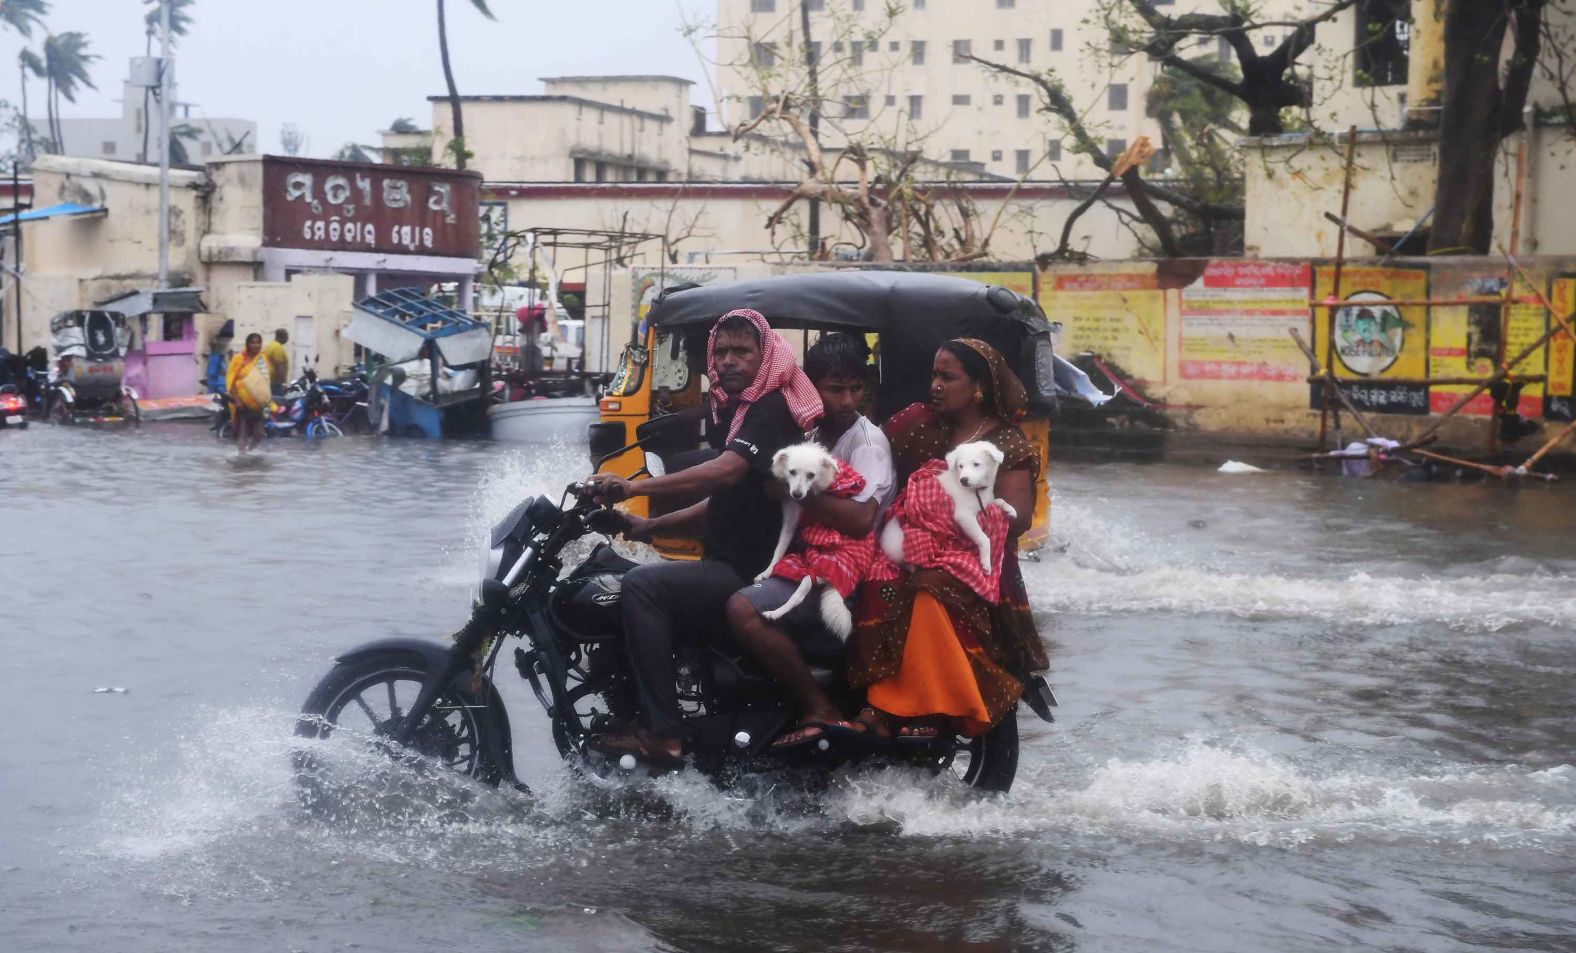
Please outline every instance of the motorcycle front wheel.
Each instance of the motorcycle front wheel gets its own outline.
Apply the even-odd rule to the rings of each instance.
[[[437,698],[405,747],[397,752],[388,740],[415,701],[428,671],[425,658],[411,652],[372,652],[337,663],[315,688],[304,706],[295,732],[298,737],[322,741],[339,732],[351,733],[392,757],[413,753],[439,767],[496,786],[504,775],[489,755],[485,734],[491,730],[505,730],[491,723],[496,716],[489,705],[478,705],[450,686]],[[296,754],[297,774],[305,797],[310,797],[321,784],[322,763],[305,747]]]

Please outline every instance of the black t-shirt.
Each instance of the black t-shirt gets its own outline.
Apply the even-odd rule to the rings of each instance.
[[[748,405],[740,428],[731,441],[725,440],[731,418],[717,425],[708,418],[707,441],[714,449],[739,453],[750,466],[743,479],[710,496],[702,542],[704,557],[728,562],[747,581],[763,570],[773,553],[781,527],[782,503],[767,499],[762,489],[769,478],[771,463],[778,450],[804,440],[804,432],[795,421],[781,392],[774,392]]]

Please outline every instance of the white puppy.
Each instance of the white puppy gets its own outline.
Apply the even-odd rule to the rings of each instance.
[[[998,469],[1004,458],[1000,449],[985,440],[960,445],[944,457],[948,467],[936,478],[954,503],[954,518],[961,532],[977,547],[982,568],[987,575],[992,573],[990,540],[979,524],[977,516],[987,506],[997,506],[1011,519],[1016,517],[1016,509],[993,494]],[[903,564],[903,530],[897,519],[888,521],[882,530],[879,539],[882,550],[894,563]]]
[[[808,441],[781,449],[772,459],[771,474],[785,484],[789,498],[783,501],[782,526],[774,553],[766,569],[754,579],[758,583],[768,578],[785,555],[796,534],[803,511],[801,501],[828,488],[836,480],[839,470],[837,460],[818,444]],[[846,639],[852,628],[851,615],[841,596],[833,586],[823,583],[820,604],[823,623],[840,638]],[[761,613],[764,619],[777,620],[801,604],[817,580],[807,574],[794,592],[780,607]]]

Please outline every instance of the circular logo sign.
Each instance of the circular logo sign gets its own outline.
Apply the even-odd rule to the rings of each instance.
[[[1335,347],[1342,364],[1355,373],[1364,376],[1377,375],[1392,365],[1401,353],[1406,325],[1398,310],[1383,293],[1360,290],[1346,297],[1348,304],[1335,311]]]

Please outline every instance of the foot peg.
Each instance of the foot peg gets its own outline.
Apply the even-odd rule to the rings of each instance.
[[[1033,676],[1028,682],[1023,693],[1023,697],[1037,716],[1047,723],[1055,721],[1050,709],[1058,706],[1058,702],[1053,692],[1042,676]]]

